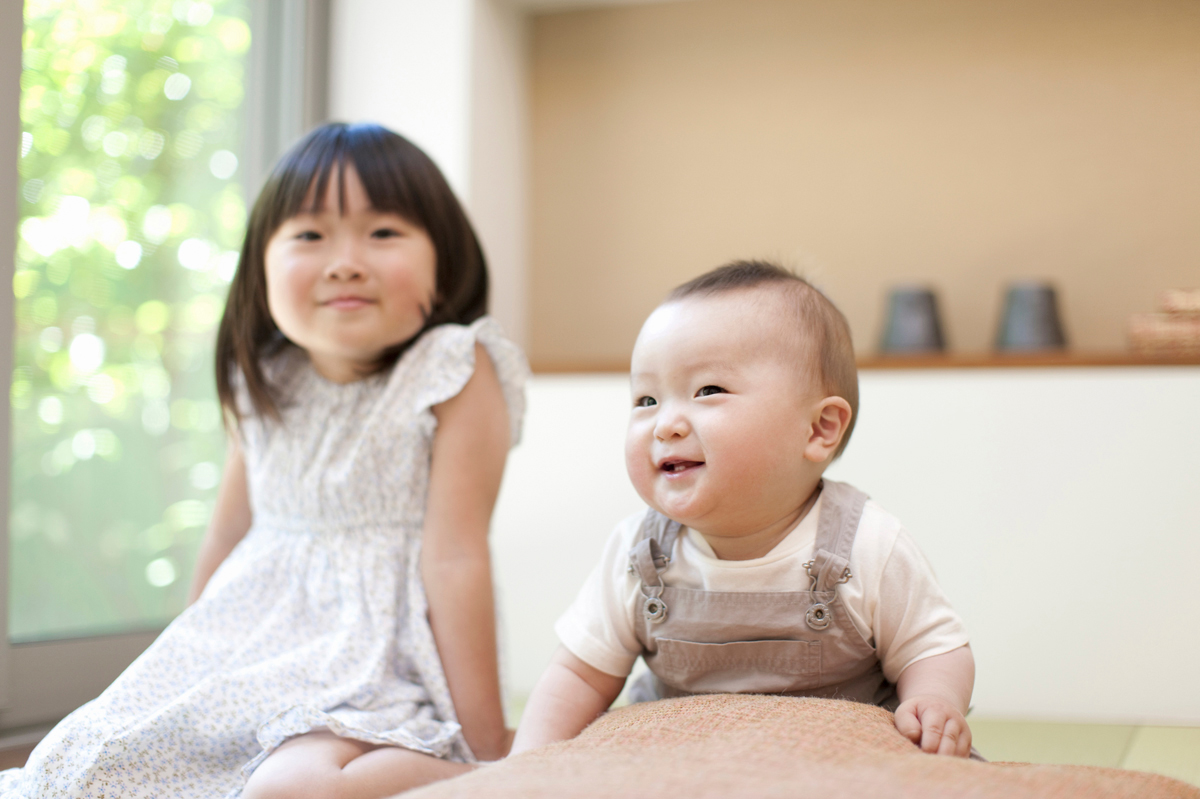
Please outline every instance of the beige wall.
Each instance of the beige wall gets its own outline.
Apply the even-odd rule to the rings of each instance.
[[[531,237],[530,350],[534,364],[618,365],[626,358],[642,319],[670,287],[731,257],[774,257],[814,278],[848,314],[860,352],[875,349],[887,286],[914,280],[938,288],[953,349],[983,351],[993,336],[1002,286],[1011,279],[1041,275],[1059,284],[1068,334],[1078,349],[1122,349],[1127,314],[1153,308],[1159,288],[1200,284],[1200,2],[1182,0],[699,0],[691,2],[541,14],[533,18],[531,50]]]

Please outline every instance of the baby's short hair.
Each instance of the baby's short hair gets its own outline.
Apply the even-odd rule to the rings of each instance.
[[[834,457],[840,456],[851,436],[858,416],[858,391],[857,368],[849,326],[844,316],[824,294],[807,281],[774,263],[761,260],[738,260],[719,267],[675,288],[668,296],[667,303],[698,295],[712,295],[738,290],[775,286],[787,293],[794,307],[798,337],[809,348],[808,367],[816,381],[829,396],[839,396],[846,400],[852,411],[851,419]]]

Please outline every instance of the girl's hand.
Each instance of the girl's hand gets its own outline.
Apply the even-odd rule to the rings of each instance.
[[[949,701],[937,695],[924,695],[907,698],[895,711],[895,725],[898,731],[927,753],[968,757],[970,753],[972,734],[963,714]]]
[[[514,728],[505,728],[504,734],[500,748],[490,760],[499,760],[508,756],[511,751],[512,745],[516,732]]]
[[[479,763],[484,764],[498,762],[509,755],[515,735],[517,730],[505,727],[499,735],[491,745],[487,746],[480,745],[478,749],[473,748],[472,751]]]

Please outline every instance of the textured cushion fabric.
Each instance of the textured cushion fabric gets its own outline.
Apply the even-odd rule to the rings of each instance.
[[[871,706],[838,700],[723,694],[671,699],[631,706],[605,714],[574,739],[518,755],[459,777],[405,794],[406,799],[518,799],[602,799],[645,796],[722,798],[797,799],[970,797],[976,799],[1023,797],[1065,798],[1200,799],[1199,788],[1155,774],[1106,768],[978,762],[922,753],[895,730],[890,712]]]

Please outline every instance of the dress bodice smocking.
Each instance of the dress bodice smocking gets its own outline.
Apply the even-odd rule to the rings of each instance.
[[[242,426],[247,473],[255,525],[316,532],[348,531],[364,528],[421,528],[428,485],[430,449],[437,423],[432,408],[458,394],[475,370],[475,341],[482,343],[496,368],[510,412],[512,441],[519,439],[523,407],[524,358],[517,347],[504,339],[494,321],[486,318],[471,326],[443,325],[432,329],[414,343],[390,371],[346,384],[333,383],[317,374],[303,351],[290,346],[267,364],[265,370],[280,397],[280,420],[248,416]]]

